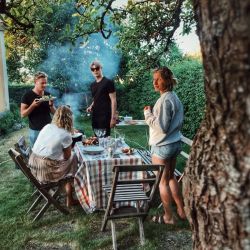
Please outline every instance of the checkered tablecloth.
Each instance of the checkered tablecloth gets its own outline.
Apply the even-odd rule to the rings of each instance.
[[[95,155],[89,155],[83,152],[83,146],[81,142],[77,142],[75,146],[75,151],[77,155],[79,161],[81,165],[76,173],[74,181],[74,185],[77,197],[81,205],[86,212],[87,213],[91,213],[97,209],[105,209],[108,202],[108,198],[103,189],[103,185],[113,184],[112,183],[113,174],[112,170],[114,165],[133,165],[142,164],[142,159],[138,153],[136,152],[132,155],[119,154],[119,158],[107,158],[105,154]],[[136,176],[128,175],[128,173],[122,173],[121,179],[142,178],[142,173],[140,172],[135,173]]]

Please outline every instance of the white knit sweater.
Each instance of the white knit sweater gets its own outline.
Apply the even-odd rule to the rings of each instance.
[[[159,146],[168,144],[179,141],[181,137],[181,133],[180,130],[182,126],[183,120],[183,106],[176,94],[172,91],[168,91],[170,92],[163,93],[154,105],[153,112],[149,110],[145,110],[144,113],[146,123],[150,126],[150,132],[149,145],[155,145]]]

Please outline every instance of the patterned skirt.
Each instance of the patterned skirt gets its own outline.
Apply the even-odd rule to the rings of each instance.
[[[62,179],[66,176],[72,175],[74,176],[77,170],[77,163],[78,163],[76,154],[72,151],[71,157],[67,160],[54,160],[47,158],[42,157],[32,153],[29,159],[29,166],[33,175],[35,176],[40,183],[56,182]]]

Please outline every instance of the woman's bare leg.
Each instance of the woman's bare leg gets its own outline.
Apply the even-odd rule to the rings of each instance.
[[[154,164],[158,164],[165,165],[165,166],[162,177],[161,178],[159,186],[160,195],[164,210],[164,219],[165,223],[172,224],[174,223],[171,207],[172,199],[171,195],[171,191],[169,187],[169,162],[165,160],[163,160],[155,156],[152,156],[152,163]]]
[[[176,158],[169,159],[163,160],[155,156],[152,156],[152,163],[155,164],[161,164],[165,165],[165,166],[161,180],[159,186],[160,194],[165,214],[164,215],[164,219],[165,223],[174,223],[171,207],[172,199],[173,198],[177,206],[177,212],[182,219],[186,218],[184,210],[183,203],[181,196],[179,192],[179,186],[177,181],[174,176],[174,172],[176,163]]]
[[[174,176],[174,171],[176,163],[176,158],[172,158],[170,161],[171,171],[173,170],[173,174],[172,179],[171,177],[169,181],[169,185],[171,192],[172,196],[177,206],[177,212],[181,219],[185,219],[186,217],[184,209],[183,201],[181,195],[179,191],[179,185],[175,177]]]
[[[79,203],[79,201],[74,199],[73,196],[73,190],[72,186],[70,182],[67,182],[65,185],[66,195],[67,195],[66,199],[66,203],[67,207],[72,207],[70,206],[78,205]]]

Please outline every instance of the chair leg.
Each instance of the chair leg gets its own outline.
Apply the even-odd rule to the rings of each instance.
[[[39,192],[40,191],[36,190],[32,193],[31,197],[36,196],[38,194],[39,196]]]
[[[178,180],[179,183],[182,179],[184,175],[184,173],[183,173]]]
[[[27,212],[27,214],[34,209],[35,209],[35,208],[43,198],[44,197],[40,194],[33,203],[30,207]]]
[[[58,188],[54,193],[52,196],[46,197],[47,201],[48,199],[49,204],[53,204],[58,210],[64,214],[69,214],[69,211],[60,205],[60,204],[57,200],[58,196],[60,193],[60,187],[58,187]]]
[[[160,205],[156,208],[159,209],[161,208],[163,204],[161,202]]]
[[[143,219],[142,218],[138,218],[139,225],[140,239],[141,245],[144,245],[145,243],[144,229],[143,226]]]
[[[108,214],[108,212],[109,214],[108,209],[106,209],[104,217],[101,228],[102,233],[105,229],[107,224],[107,220]]]
[[[139,227],[140,239],[141,245],[144,245],[145,243],[145,238],[144,234],[143,221],[144,219],[141,217],[138,218]],[[138,214],[140,210],[140,203],[138,200],[136,203],[136,207]],[[145,207],[145,204],[142,204],[142,206],[144,205]]]
[[[40,211],[38,213],[33,220],[33,222],[39,220],[43,215],[46,211],[50,205],[51,203],[48,201],[47,201]]]
[[[117,246],[116,233],[115,224],[114,220],[111,220],[111,227],[112,235],[113,249],[116,250],[117,250]]]
[[[61,206],[56,199],[60,192],[59,191],[61,190],[57,189],[54,194],[50,197],[43,197],[46,199],[46,203],[45,204],[35,217],[33,220],[33,222],[37,220],[39,220],[49,207],[52,204],[60,211],[65,214],[68,214],[69,212],[69,211]]]

